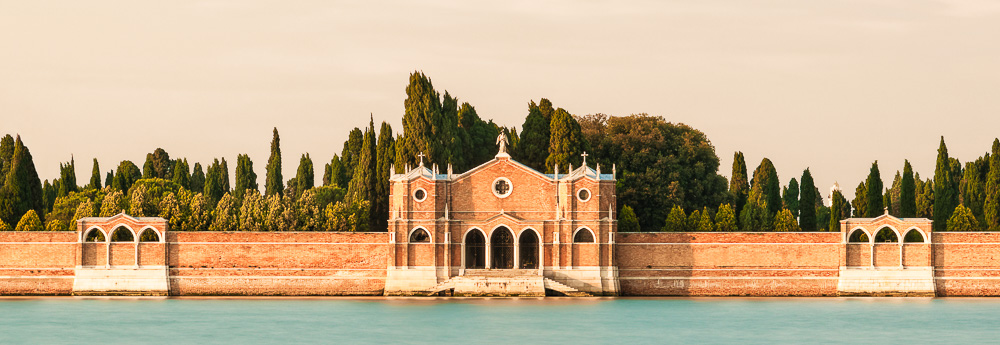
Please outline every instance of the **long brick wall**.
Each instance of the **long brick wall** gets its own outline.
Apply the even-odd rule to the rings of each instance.
[[[984,233],[962,233],[958,232],[948,233],[937,232],[932,234],[933,250],[933,261],[935,269],[935,282],[938,296],[1000,296],[1000,233],[996,232]]]
[[[840,233],[619,233],[616,237],[615,257],[618,265],[621,291],[624,295],[647,296],[825,296],[836,295],[839,270],[843,259]]]
[[[77,258],[78,245],[76,232],[0,232],[0,295],[66,295],[72,292],[73,280]]]

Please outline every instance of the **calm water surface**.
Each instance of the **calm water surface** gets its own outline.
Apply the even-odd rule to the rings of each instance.
[[[580,299],[564,298],[536,299],[431,299],[425,298],[321,299],[105,299],[43,298],[35,299],[0,299],[0,343],[396,343],[658,343],[896,343],[907,344],[930,343],[1000,343],[1000,299],[849,298],[689,299]]]

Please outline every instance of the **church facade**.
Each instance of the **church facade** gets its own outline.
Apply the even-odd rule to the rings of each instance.
[[[494,159],[466,172],[454,173],[450,166],[443,172],[435,165],[429,167],[422,163],[390,178],[390,254],[385,291],[387,295],[419,295],[431,294],[544,296],[546,291],[570,295],[617,295],[619,291],[614,255],[616,225],[615,174],[602,174],[600,166],[591,167],[586,164],[586,153],[583,166],[569,167],[565,173],[544,174],[514,160],[506,152],[504,138],[500,137],[500,150]]]

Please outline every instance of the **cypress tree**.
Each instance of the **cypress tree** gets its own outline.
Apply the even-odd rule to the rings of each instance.
[[[409,83],[406,89],[407,97],[404,102],[405,111],[403,118],[403,141],[397,144],[396,164],[415,164],[418,152],[426,155],[425,161],[428,166],[434,163],[444,164],[450,161],[451,155],[449,144],[453,137],[451,132],[453,127],[447,125],[448,120],[443,112],[440,95],[434,88],[430,79],[421,72],[415,72],[410,75]]]
[[[751,182],[751,191],[747,200],[754,199],[752,196],[756,195],[758,199],[748,201],[748,203],[757,201],[759,203],[762,201],[766,203],[766,219],[773,219],[775,214],[781,210],[782,204],[780,184],[776,170],[769,159],[763,158],[760,164],[754,172]]]
[[[149,156],[152,163],[152,167],[155,173],[155,177],[170,180],[172,179],[172,174],[171,169],[174,165],[175,162],[170,159],[168,154],[163,148],[156,148]]]
[[[71,162],[64,164],[60,164],[60,180],[57,197],[67,196],[69,193],[78,191],[78,188],[76,180],[75,165],[75,160],[71,157]]]
[[[773,227],[775,232],[796,232],[801,230],[790,210],[783,209],[776,214]]]
[[[817,196],[816,189],[813,178],[808,168],[803,171],[801,179],[802,183],[799,203],[799,226],[802,231],[817,231],[817,226],[815,200]]]
[[[887,189],[885,196],[886,201],[884,206],[888,207],[890,214],[899,217],[900,213],[900,205],[901,207],[900,197],[902,178],[900,173],[898,169],[893,180],[891,188]]]
[[[520,162],[539,171],[543,171],[549,154],[548,150],[550,143],[550,121],[542,115],[541,111],[534,101],[530,101],[528,114],[522,126],[522,131],[519,138],[519,144],[515,153],[515,158]]]
[[[702,232],[708,232],[715,231],[715,225],[711,217],[710,212],[705,206],[701,212],[701,218],[695,231]]]
[[[683,231],[696,232],[699,227],[702,218],[700,210],[695,209],[688,215],[687,219],[684,224],[685,230]]]
[[[228,185],[228,171],[224,157],[221,162],[217,158],[209,167],[206,173],[203,192],[207,202],[211,205],[215,205],[223,196],[229,192]]]
[[[735,205],[734,213],[739,214],[745,205],[749,194],[749,180],[747,174],[747,167],[744,158],[744,153],[737,151],[734,156],[732,171],[729,189],[736,200]]]
[[[301,156],[295,179],[295,198],[298,199],[305,191],[314,187],[314,180],[315,182],[313,164],[307,152]]]
[[[944,140],[942,135],[939,147],[934,179],[933,220],[933,231],[944,231],[947,227],[947,223],[958,204],[957,201],[957,196],[953,187],[951,162],[948,153]]]
[[[466,102],[461,105],[458,111],[458,119],[460,127],[467,133],[469,141],[465,150],[466,156],[465,161],[467,165],[463,168],[455,167],[455,171],[463,171],[487,162],[495,156],[496,152],[496,148],[495,143],[501,129],[491,121],[489,122],[483,121],[478,115],[474,107]],[[519,139],[516,132],[507,132],[511,155],[518,155],[520,149],[517,144]],[[540,161],[544,162],[544,158]]]
[[[581,128],[578,122],[568,112],[559,107],[554,114],[550,123],[550,144],[548,150],[548,157],[545,162],[547,172],[552,173],[556,165],[567,167],[571,164],[574,166],[582,166],[582,160],[581,154],[586,151],[586,143],[582,135]]]
[[[190,180],[190,190],[197,194],[201,194],[204,190],[206,180],[206,176],[200,163],[196,162],[193,169]]]
[[[990,156],[988,152],[985,156],[981,157],[974,161],[967,162],[959,185],[960,198],[959,199],[964,206],[970,210],[979,222],[979,224],[985,224],[984,206],[986,197],[986,181],[988,177]]]
[[[147,154],[142,170],[142,178],[145,179],[155,178],[158,177],[154,168],[152,160],[152,154]]]
[[[784,208],[790,211],[794,218],[798,218],[799,214],[799,198],[800,190],[798,181],[793,177],[782,191],[782,196]]]
[[[92,175],[90,179],[89,185],[86,187],[93,189],[100,189],[102,188],[100,176],[100,170],[98,160],[94,157],[93,164]]]
[[[394,164],[395,152],[395,144],[391,126],[383,121],[380,130],[376,148],[377,154],[377,173],[374,180],[375,186],[374,196],[375,200],[372,204],[372,209],[374,225],[371,229],[374,231],[382,231],[388,228],[387,221],[389,217],[389,200],[390,188],[389,179],[392,173],[389,168]]]
[[[273,130],[273,138],[271,144],[271,152],[266,169],[265,196],[277,195],[281,196],[284,190],[282,173],[281,170],[281,163],[280,140],[276,126]]]
[[[448,156],[446,160],[438,162],[442,167],[449,163],[461,171],[468,170],[466,159],[469,150],[467,148],[471,141],[467,132],[460,126],[458,114],[458,100],[445,91],[443,98],[441,116],[435,128],[437,136],[443,136],[444,140],[442,144],[447,147]],[[374,202],[372,205],[374,211]]]
[[[733,232],[738,231],[735,214],[733,209],[730,204],[724,203],[720,205],[715,217],[716,231]]]
[[[220,175],[223,190],[227,193],[231,191],[230,184],[228,165],[226,160],[223,157],[221,160],[221,177]]]
[[[349,186],[349,178],[346,174],[347,168],[340,157],[336,155],[334,156],[330,163],[329,163],[331,175],[330,180],[330,185],[345,189]],[[394,152],[388,153],[394,157]]]
[[[354,175],[351,180],[346,199],[353,204],[359,204],[366,201],[369,202],[369,207],[372,207],[373,201],[377,164],[377,149],[373,123],[365,130],[361,149],[357,157],[358,159],[357,164],[354,169]],[[372,213],[368,213],[367,226],[370,228],[374,225]],[[374,211],[369,208],[369,212]]]
[[[832,193],[831,198],[830,217],[830,221],[828,225],[828,231],[839,231],[839,221],[845,218],[843,214],[841,210],[844,208],[844,204],[846,200],[843,196],[840,190],[836,189]]]
[[[618,223],[618,232],[639,232],[640,230],[638,220],[632,208],[626,205],[621,208],[623,209],[619,212]]]
[[[868,188],[866,186],[865,182],[860,182],[856,189],[855,197],[852,203],[854,211],[854,217],[865,217],[867,214],[867,204],[868,200],[867,195]]]
[[[11,135],[7,134],[0,141],[0,188],[5,184],[5,179],[12,165],[15,143],[14,139]]]
[[[259,189],[257,181],[257,176],[253,170],[253,164],[250,158],[247,154],[238,155],[237,165],[235,173],[236,173],[235,189],[232,194],[239,200],[243,200],[246,190],[251,189],[255,190]]]
[[[665,225],[661,231],[672,232],[682,232],[686,230],[687,217],[683,209],[679,206],[675,206],[671,210],[667,217],[665,221]]]
[[[916,206],[915,183],[911,163],[907,160],[905,160],[900,186],[899,203],[900,217],[916,217]]]
[[[185,189],[191,190],[191,179],[190,170],[186,159],[178,159],[175,164],[172,170],[172,181],[180,186]]]
[[[3,187],[0,190],[0,219],[9,224],[16,224],[27,211],[32,210],[39,215],[44,215],[44,205],[42,185],[37,173],[29,150],[18,135],[15,141],[13,153],[9,161],[9,166]]]
[[[984,208],[984,214],[985,218],[984,227],[989,231],[1000,231],[1000,139],[995,139],[992,146],[992,153],[990,156],[989,170],[986,181],[986,198]]]
[[[870,169],[870,173],[866,181],[866,185],[867,189],[866,194],[866,210],[865,217],[876,217],[884,213],[883,189],[883,185],[878,168],[877,161],[874,161]]]
[[[15,231],[41,231],[45,230],[40,219],[35,211],[36,210],[29,209],[20,219],[17,224]]]
[[[105,182],[104,185],[106,187],[112,187],[114,178],[113,170],[108,172],[105,178]]]
[[[343,175],[345,177],[341,186],[347,188],[354,173],[354,169],[357,164],[358,159],[363,143],[363,132],[357,127],[350,131],[347,142],[345,141],[341,154],[341,160],[344,170]]]
[[[946,231],[980,231],[981,229],[979,224],[971,210],[963,205],[958,205],[951,216],[947,221],[946,226]]]

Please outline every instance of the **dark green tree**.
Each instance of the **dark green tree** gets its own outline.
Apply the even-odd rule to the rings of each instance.
[[[907,160],[905,160],[900,186],[899,207],[899,216],[907,218],[910,217],[916,217],[916,206],[915,183],[911,163]]]
[[[753,178],[750,182],[751,186],[751,190],[749,194],[751,196],[755,194],[760,198],[757,202],[762,201],[766,203],[766,218],[769,220],[773,219],[776,213],[782,209],[782,204],[780,184],[776,170],[772,162],[765,157],[754,172]]]
[[[500,132],[500,128],[491,121],[489,122],[483,121],[478,115],[474,107],[467,103],[463,103],[458,110],[458,121],[460,126],[468,135],[468,143],[465,149],[466,157],[466,166],[461,168],[455,165],[455,171],[465,171],[488,161],[494,157],[497,153],[496,140]],[[517,135],[508,133],[510,152],[515,155],[519,149],[517,145]],[[379,142],[381,146],[381,138]]]
[[[190,170],[188,164],[187,159],[177,159],[175,164],[171,171],[172,171],[172,181],[182,187],[186,189],[191,190],[191,179]],[[203,190],[203,185],[201,189],[196,190]]]
[[[75,162],[74,158],[71,155],[71,162],[64,164],[60,164],[60,176],[58,190],[58,196],[60,197],[68,195],[69,193],[78,191],[78,186],[76,181]]]
[[[372,218],[373,222],[372,231],[382,231],[388,228],[387,221],[389,217],[389,200],[390,188],[389,179],[392,173],[390,170],[395,158],[395,143],[390,124],[383,122],[380,129],[376,147],[377,155],[376,173],[374,181],[375,186],[373,195],[374,199],[371,205]]]
[[[229,180],[227,163],[226,162],[224,157],[221,161],[216,158],[206,171],[203,193],[209,205],[214,205],[220,201],[224,195],[230,192],[228,180]]]
[[[957,195],[953,181],[951,161],[946,146],[942,135],[939,147],[934,179],[933,220],[933,231],[944,231],[947,227],[947,223],[958,204]]]
[[[0,217],[6,224],[17,224],[25,213],[32,209],[37,215],[44,215],[44,206],[42,184],[39,178],[30,152],[18,135],[13,146],[14,150],[8,163],[9,168],[4,179],[4,184],[0,191]],[[43,216],[38,216],[43,219]]]
[[[373,120],[364,133],[361,150],[358,155],[357,164],[354,169],[354,175],[351,180],[347,193],[346,201],[355,204],[360,204],[367,201],[370,205],[367,217],[367,228],[372,229],[377,222],[373,216],[373,202],[375,198],[376,179],[378,166],[377,157],[377,148]]]
[[[865,217],[867,214],[867,204],[868,200],[867,195],[868,188],[866,186],[865,182],[860,182],[856,188],[855,197],[852,204],[854,211],[854,217]]]
[[[984,215],[985,221],[983,225],[989,231],[1000,231],[1000,139],[995,139],[993,143],[989,162],[989,170],[986,181],[986,199],[984,205]]]
[[[114,174],[113,170],[111,171],[110,171],[106,174],[104,186],[107,187],[112,187],[114,179]]]
[[[716,231],[729,232],[733,232],[738,231],[738,228],[734,211],[731,205],[727,203],[722,203],[719,207],[715,217]]]
[[[160,178],[168,180],[172,180],[172,173],[171,168],[174,166],[175,162],[169,158],[169,154],[162,148],[157,148],[151,153],[147,154],[147,161],[151,163],[152,173],[152,177]],[[145,177],[145,170],[144,172],[144,179]]]
[[[143,165],[142,172],[142,178],[147,179],[156,178],[156,172],[153,166],[151,154],[147,154],[146,159]]]
[[[840,227],[839,222],[842,220],[850,217],[850,205],[839,189],[835,189],[831,195],[830,220],[828,227],[828,231],[840,231]]]
[[[273,138],[271,144],[271,152],[266,169],[265,196],[277,195],[281,196],[284,189],[281,168],[281,161],[280,140],[278,132],[275,127],[273,130]]]
[[[618,218],[618,232],[639,232],[640,230],[638,220],[634,212],[630,206],[623,206]]]
[[[190,190],[194,191],[194,194],[203,193],[206,180],[206,176],[200,163],[196,162],[192,171],[190,182]]]
[[[789,182],[786,187],[783,187],[782,192],[782,197],[784,208],[790,211],[794,218],[798,218],[799,214],[799,185],[798,181],[793,177]]]
[[[567,170],[570,164],[578,167],[582,165],[582,159],[581,154],[586,151],[588,145],[583,139],[580,125],[568,112],[561,108],[558,108],[553,116],[550,125],[550,144],[548,150],[548,156],[545,162],[547,172],[552,173],[557,164]]]
[[[5,181],[3,181],[7,175],[12,165],[13,156],[15,147],[15,140],[11,135],[7,134],[0,141],[0,188],[4,185]],[[10,226],[14,226],[17,224],[10,224]]]
[[[678,205],[673,207],[665,220],[664,226],[661,231],[670,232],[681,232],[686,231],[687,227],[687,216],[682,208]]]
[[[116,171],[112,187],[113,189],[127,193],[135,182],[141,178],[142,174],[138,167],[130,161],[124,159],[119,165]]]
[[[966,162],[962,177],[959,184],[960,200],[961,204],[968,208],[976,218],[979,224],[985,224],[984,206],[986,198],[986,180],[988,179],[990,156],[988,152],[985,156],[981,157],[974,161]]]
[[[258,190],[257,176],[253,169],[253,164],[250,158],[247,154],[238,155],[237,165],[235,173],[235,189],[232,194],[239,200],[243,200],[245,191],[249,189]]]
[[[98,160],[94,157],[93,164],[92,175],[89,183],[86,188],[93,189],[102,189],[101,179],[101,175]]]
[[[357,164],[358,159],[363,143],[363,133],[359,128],[355,128],[349,132],[349,136],[347,141],[345,141],[341,154],[341,161],[343,165],[345,179],[344,177],[342,188],[347,188],[354,173],[354,169]]]
[[[334,155],[329,164],[327,164],[327,171],[329,172],[329,176],[324,176],[325,182],[328,185],[346,189],[349,184],[349,178],[346,174],[347,168],[344,164],[342,159],[338,155]],[[394,152],[390,154],[394,154]]]
[[[884,213],[883,187],[883,183],[881,179],[877,161],[872,163],[869,175],[865,183],[867,188],[866,193],[866,210],[865,217],[876,217]]]
[[[981,229],[979,224],[971,210],[963,205],[958,205],[949,219],[946,224],[946,231],[980,231]]]
[[[802,183],[799,203],[799,226],[802,231],[814,231],[818,230],[817,217],[815,203],[817,195],[816,189],[813,178],[808,168],[803,171],[801,179]]]
[[[523,124],[519,139],[519,144],[514,154],[514,158],[526,165],[540,171],[545,171],[545,163],[549,154],[548,150],[550,143],[550,120],[544,116],[539,108],[533,100],[529,104],[529,112]]]
[[[746,204],[749,193],[749,179],[747,173],[747,167],[745,162],[744,155],[742,152],[737,151],[734,155],[731,178],[729,188],[729,190],[735,199],[735,206],[734,210],[735,214],[740,214],[745,204]]]
[[[294,197],[297,199],[307,190],[313,188],[315,181],[313,163],[308,153],[301,156],[295,179],[295,193]]]

